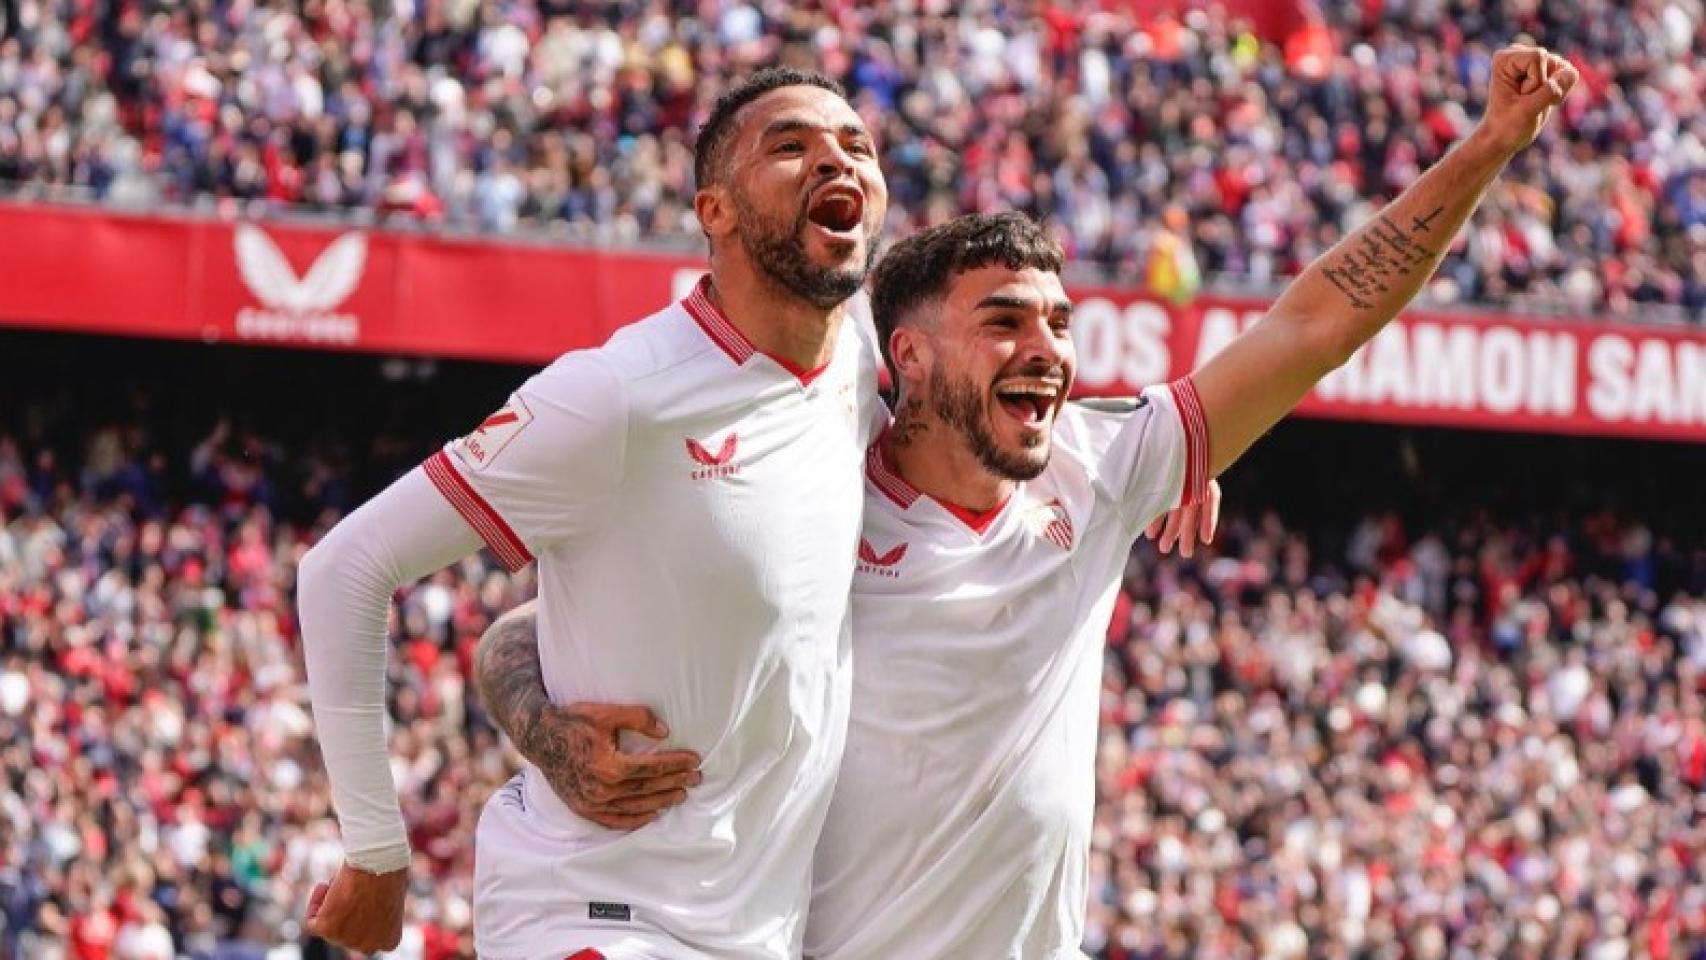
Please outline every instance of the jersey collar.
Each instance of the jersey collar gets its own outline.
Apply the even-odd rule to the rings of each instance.
[[[908,509],[924,495],[901,476],[892,466],[883,452],[883,445],[888,432],[886,428],[868,450],[866,460],[866,475],[868,480],[889,499],[903,509]],[[980,537],[986,531],[1011,500],[1010,496],[986,511],[975,511],[930,497],[948,513]]]
[[[764,355],[799,380],[802,387],[808,386],[828,368],[829,361],[815,369],[807,370],[785,358],[759,350],[726,316],[710,298],[711,276],[707,273],[699,281],[681,305],[712,341],[739,366],[744,366],[754,355]]]
[[[922,494],[894,470],[883,453],[883,445],[889,430],[885,428],[877,440],[869,447],[866,458],[866,475],[868,480],[897,505],[904,509],[910,508]]]

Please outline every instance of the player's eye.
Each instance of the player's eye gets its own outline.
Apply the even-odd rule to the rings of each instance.
[[[797,153],[803,151],[804,147],[802,142],[797,140],[780,141],[773,149],[774,153]]]

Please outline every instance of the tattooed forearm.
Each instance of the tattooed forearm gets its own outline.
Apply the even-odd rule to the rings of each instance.
[[[1280,412],[1290,409],[1321,377],[1348,360],[1402,310],[1422,288],[1510,156],[1497,142],[1473,135],[1455,147],[1380,212],[1317,259],[1276,300],[1264,324],[1269,356],[1288,377],[1274,393]],[[1294,366],[1270,352],[1288,344],[1296,348]],[[1227,436],[1242,436],[1244,431],[1227,427]]]
[[[1444,211],[1443,205],[1435,207],[1433,211],[1425,216],[1416,216],[1411,219],[1411,229],[1416,232],[1426,233],[1430,231],[1433,223]]]
[[[1414,270],[1430,275],[1439,259],[1439,251],[1424,245],[1417,235],[1430,233],[1430,226],[1444,211],[1444,205],[1437,205],[1429,214],[1411,217],[1409,228],[1401,226],[1383,213],[1355,235],[1352,242],[1333,254],[1323,265],[1323,276],[1339,290],[1350,305],[1361,310],[1375,309],[1380,295],[1390,292],[1391,281],[1399,277],[1409,277]]]
[[[536,610],[530,605],[510,612],[491,626],[478,644],[475,656],[475,672],[480,693],[492,719],[514,741],[525,756],[531,735],[543,710],[549,705],[538,652]]]
[[[475,651],[475,672],[479,691],[493,720],[511,739],[520,753],[544,777],[552,792],[573,812],[610,829],[633,830],[657,818],[662,810],[685,800],[685,790],[700,783],[698,755],[690,751],[665,751],[632,758],[621,753],[619,733],[626,728],[655,739],[668,736],[668,730],[650,709],[642,706],[590,703],[552,704],[543,681],[535,605],[526,604],[505,615],[488,629]]]
[[[1450,244],[1508,160],[1509,153],[1485,136],[1471,136],[1456,146],[1378,214],[1323,255],[1276,301],[1275,310],[1325,322],[1323,329],[1336,328],[1334,341],[1359,344],[1371,337],[1412,299],[1433,273]]]
[[[578,708],[558,706],[550,702],[544,683],[539,655],[536,608],[531,603],[511,611],[491,626],[479,642],[474,659],[480,693],[494,722],[509,736],[522,756],[542,772],[555,793],[573,808],[586,814],[586,805],[604,800],[608,792],[596,779],[596,755],[600,738],[591,721]]]
[[[590,721],[570,708],[549,708],[538,712],[538,721],[531,726],[529,743],[519,745],[524,756],[542,772],[555,793],[573,808],[584,814],[589,805],[608,801],[613,794],[598,778],[598,756],[600,740]]]

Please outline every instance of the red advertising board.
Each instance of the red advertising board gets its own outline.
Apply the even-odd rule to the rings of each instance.
[[[1393,323],[1307,396],[1298,409],[1302,415],[1343,419],[1578,434],[1706,441],[1706,333],[1696,330],[1494,315],[1453,315],[1412,310]],[[1130,291],[1074,289],[1079,387],[1086,393],[1127,393],[1135,386],[1183,375],[1209,358],[1242,329],[1260,319],[1267,305],[1264,301],[1203,298],[1183,308],[1146,299]]]
[[[697,258],[354,229],[330,229],[0,204],[0,324],[188,339],[542,363],[567,350],[601,343],[616,327],[659,309],[684,291],[703,267]],[[1331,418],[1706,442],[1706,331],[1494,315],[1460,316],[1417,311],[1403,316],[1304,400],[1300,414]],[[1263,301],[1201,298],[1186,308],[1163,304],[1126,289],[1074,288],[1081,392],[1122,395],[1190,371],[1262,314]]]
[[[617,327],[668,304],[677,271],[699,268],[696,258],[496,242],[377,230],[311,228],[177,217],[116,215],[106,211],[0,204],[0,324],[165,337],[512,361],[545,361],[566,350],[601,343]]]

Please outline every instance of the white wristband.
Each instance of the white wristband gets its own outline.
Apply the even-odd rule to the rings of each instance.
[[[411,848],[406,844],[363,851],[346,851],[346,863],[371,874],[387,874],[408,868],[411,861]]]

